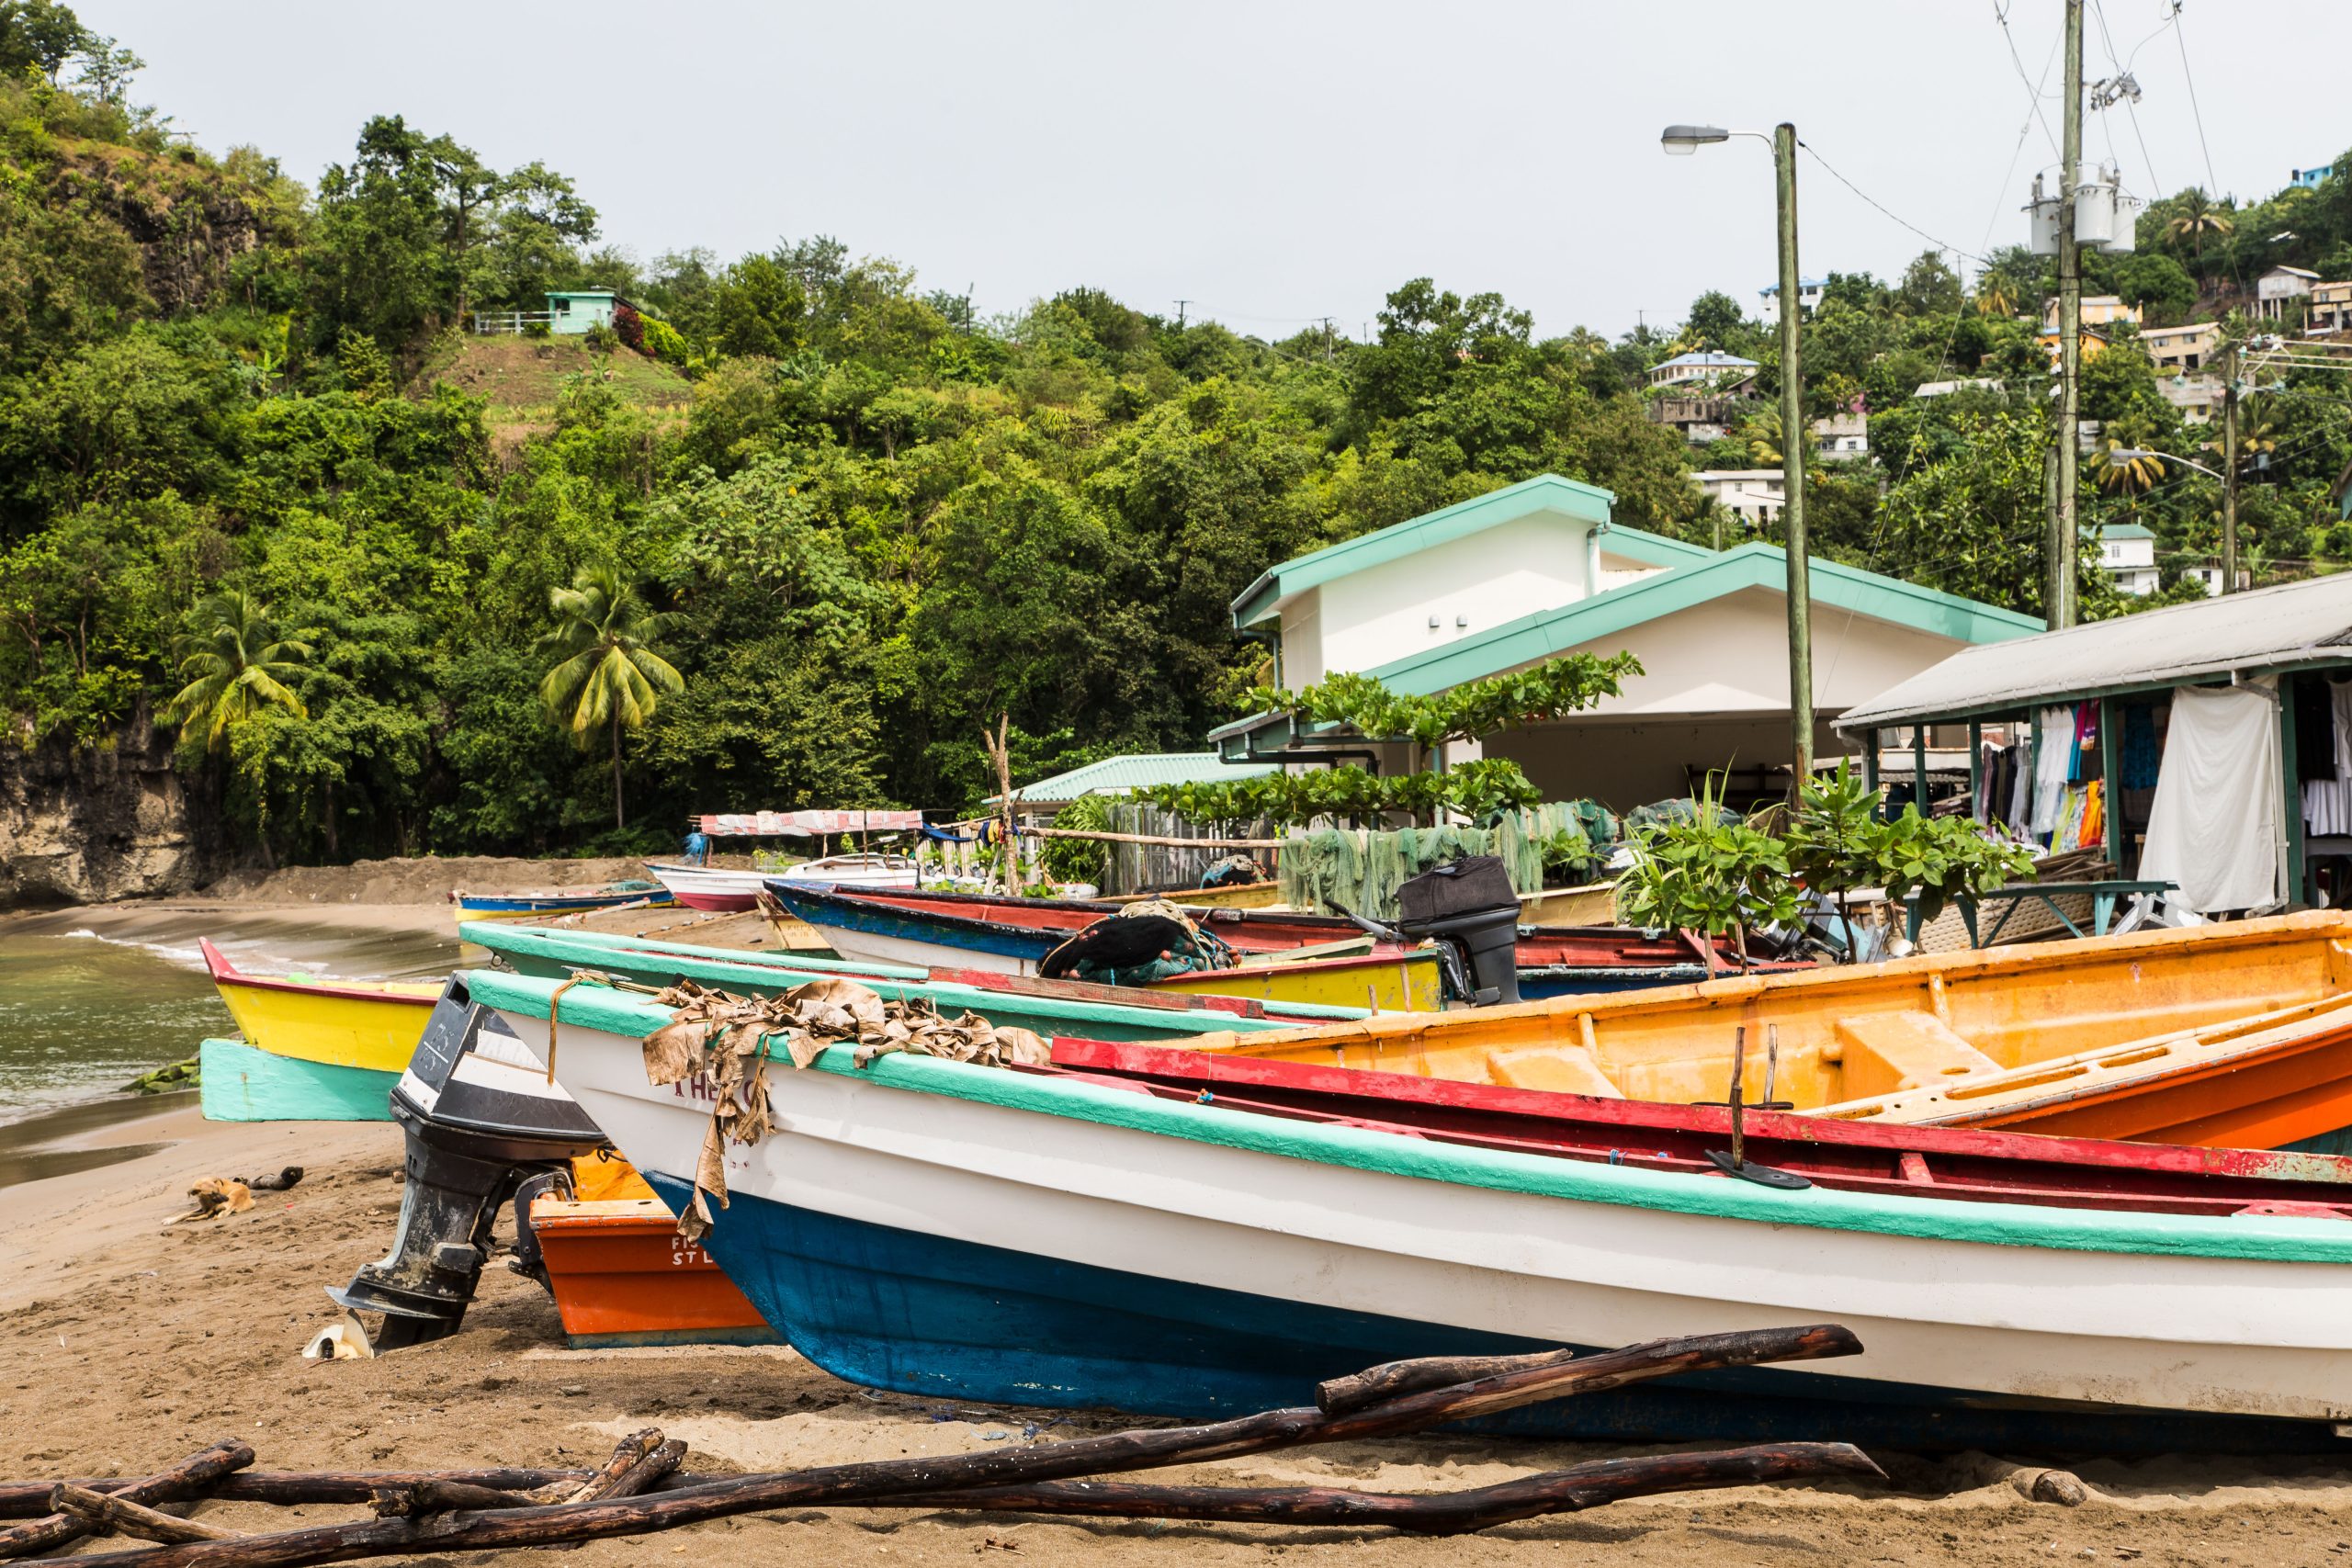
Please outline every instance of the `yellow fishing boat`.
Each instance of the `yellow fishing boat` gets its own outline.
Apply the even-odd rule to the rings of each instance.
[[[247,1044],[270,1055],[328,1066],[398,1073],[407,1066],[442,987],[440,982],[335,981],[245,975],[207,940],[198,939],[208,970]]]
[[[1744,1096],[1845,1119],[2001,1127],[2056,1134],[2271,1148],[2352,1125],[2352,914],[2328,911],[2177,930],[1923,956],[1878,964],[1728,978],[1701,984],[1242,1035],[1218,1032],[1171,1043],[1237,1055],[1583,1095],[1686,1103],[1725,1100],[1744,1031]]]

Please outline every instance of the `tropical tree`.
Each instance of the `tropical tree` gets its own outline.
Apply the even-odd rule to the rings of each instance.
[[[570,731],[576,745],[585,750],[600,730],[609,731],[616,829],[625,827],[621,732],[642,728],[652,717],[662,695],[681,693],[684,683],[678,671],[654,650],[651,644],[679,628],[686,617],[650,609],[635,585],[625,585],[612,567],[581,568],[570,588],[551,588],[548,600],[558,624],[536,644],[540,654],[561,656],[540,682],[539,696],[550,716]]]
[[[2201,260],[2202,240],[2208,233],[2224,235],[2233,232],[2234,222],[2199,188],[2191,186],[2180,196],[2177,214],[2165,225],[2164,233],[2167,241],[2176,245],[2186,240],[2191,242],[2194,254]]]
[[[1996,317],[2009,317],[2017,312],[2018,296],[2014,281],[1999,272],[1988,271],[1979,278],[1974,297],[1975,309],[1982,315]]]
[[[313,652],[304,641],[277,638],[266,608],[242,592],[232,590],[208,596],[195,609],[198,630],[176,638],[173,648],[178,673],[187,682],[165,707],[164,720],[186,728],[200,718],[206,723],[206,750],[216,751],[232,727],[270,706],[280,707],[297,718],[308,718],[304,705],[288,684]]]
[[[2110,437],[2100,444],[2094,455],[2099,488],[2122,495],[2135,497],[2151,488],[2163,474],[2161,460],[2138,442]]]

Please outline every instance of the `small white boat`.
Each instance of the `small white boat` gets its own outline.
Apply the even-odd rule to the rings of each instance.
[[[752,910],[768,873],[756,870],[740,870],[649,863],[649,871],[680,905],[705,911],[738,912]]]
[[[913,889],[919,886],[918,863],[910,857],[895,853],[871,852],[833,855],[795,864],[780,874],[762,874],[754,878],[754,892],[767,874],[789,882],[851,888]]]
[[[1519,1429],[1636,1440],[1829,1438],[1928,1448],[2332,1451],[2352,1407],[2352,1225],[2341,1207],[2257,1203],[2224,1215],[2129,1213],[2069,1202],[1961,1201],[1812,1187],[1799,1190],[1247,1111],[1072,1075],[888,1054],[863,1069],[835,1048],[801,1071],[777,1061],[769,1075],[775,1130],[761,1145],[725,1149],[729,1198],[704,1245],[772,1324],[816,1365],[853,1382],[932,1397],[1200,1416],[1295,1403],[1316,1379],[1389,1358],[1622,1344],[1656,1337],[1836,1321],[1858,1334],[1865,1353],[1835,1362],[1698,1375],[1540,1407]],[[711,1119],[705,1084],[649,1085],[639,1041],[673,1013],[618,990],[581,986],[564,996],[557,1077],[674,1208],[684,1205]],[[481,971],[462,980],[528,1043],[545,1038],[552,981]]]

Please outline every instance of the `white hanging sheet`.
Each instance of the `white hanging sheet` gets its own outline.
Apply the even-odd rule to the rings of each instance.
[[[2060,824],[2063,799],[2076,747],[2075,709],[2062,705],[2043,708],[2036,714],[2034,735],[2035,788],[2031,823],[2031,832],[2040,835],[2052,833]]]
[[[2274,678],[2227,688],[2184,687],[2176,691],[2139,874],[2143,878],[2172,881],[2179,886],[2166,900],[2205,913],[2267,906],[2278,897],[2281,794],[2277,682]]]

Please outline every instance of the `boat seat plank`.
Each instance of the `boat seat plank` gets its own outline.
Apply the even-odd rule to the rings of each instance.
[[[1501,1087],[1575,1094],[1607,1099],[1624,1099],[1621,1089],[1603,1072],[1590,1051],[1580,1045],[1555,1045],[1490,1051],[1486,1055],[1488,1080]]]
[[[1971,1073],[2000,1071],[2002,1066],[1931,1013],[1925,1011],[1900,1011],[1841,1019],[1835,1026],[1842,1048],[1846,1095],[1850,1098],[1918,1087]]]

